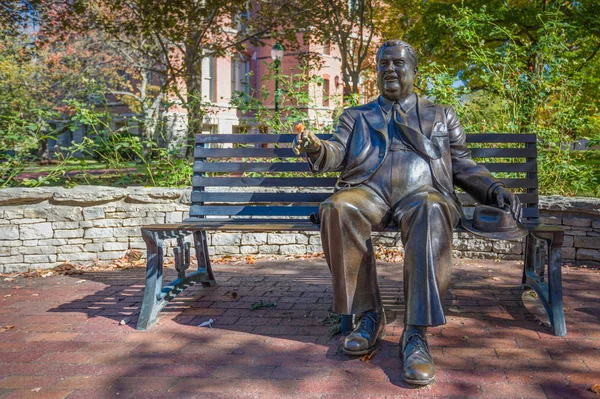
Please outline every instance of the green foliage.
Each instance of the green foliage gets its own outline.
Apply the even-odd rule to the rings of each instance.
[[[580,29],[571,23],[564,12],[552,7],[531,16],[531,23],[537,26],[536,31],[523,38],[523,25],[504,23],[515,10],[505,3],[494,8],[483,6],[477,10],[463,4],[459,7],[454,7],[452,13],[438,17],[439,25],[450,34],[456,49],[452,54],[461,62],[452,67],[445,67],[432,63],[421,68],[422,74],[419,84],[421,91],[436,98],[437,102],[454,105],[467,132],[489,132],[534,133],[538,135],[540,190],[543,193],[600,195],[598,178],[593,165],[586,162],[583,153],[570,150],[574,140],[595,137],[600,129],[598,113],[593,101],[585,97],[584,80],[579,72],[588,68],[582,61],[582,50],[589,47],[589,37],[583,36],[578,38],[572,34]]]
[[[238,108],[241,113],[249,117],[243,129],[247,131],[256,126],[260,132],[285,133],[295,133],[295,125],[300,122],[304,123],[307,129],[314,129],[322,133],[330,132],[332,128],[331,113],[315,112],[309,115],[309,110],[321,106],[317,102],[317,88],[323,84],[323,78],[314,74],[311,64],[308,62],[300,65],[297,72],[288,75],[279,72],[273,63],[265,63],[268,72],[261,78],[261,88],[255,93],[236,92],[231,101],[231,105]],[[273,84],[277,78],[279,87],[278,94],[278,113],[274,109],[274,105],[271,100],[275,96]]]

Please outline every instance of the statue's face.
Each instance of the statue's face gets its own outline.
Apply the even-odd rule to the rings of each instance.
[[[417,73],[417,68],[409,56],[407,50],[403,47],[398,46],[394,47],[386,47],[381,56],[377,61],[377,81],[380,92],[385,98],[391,101],[397,101],[407,97],[413,93],[413,89],[414,79]]]

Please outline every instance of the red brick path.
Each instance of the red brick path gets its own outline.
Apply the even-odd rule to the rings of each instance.
[[[260,261],[255,265],[216,265],[217,286],[212,288],[192,287],[163,311],[159,324],[144,333],[134,329],[143,286],[144,269],[92,272],[81,275],[17,280],[13,282],[0,282],[0,326],[15,325],[15,329],[0,333],[0,398],[271,398],[446,398],[599,398],[589,388],[600,381],[600,272],[591,270],[564,269],[564,283],[568,338],[556,337],[520,305],[520,269],[518,263],[457,260],[451,290],[446,302],[448,325],[430,329],[429,341],[437,366],[437,383],[420,390],[401,382],[398,343],[402,327],[401,273],[397,264],[383,264],[380,275],[388,317],[388,335],[372,359],[366,362],[344,356],[340,350],[341,338],[327,339],[329,327],[322,322],[332,301],[328,272],[322,259],[287,261]],[[251,311],[251,304],[261,301],[278,303],[276,307]],[[201,323],[212,318],[215,328],[197,327]],[[120,326],[118,321],[130,318],[128,325]]]

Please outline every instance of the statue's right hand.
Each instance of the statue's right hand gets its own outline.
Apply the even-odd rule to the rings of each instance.
[[[298,155],[303,152],[309,154],[318,152],[321,146],[321,141],[313,132],[304,130],[304,126],[300,124],[295,127],[299,132],[293,142],[293,146],[292,147],[295,154]]]

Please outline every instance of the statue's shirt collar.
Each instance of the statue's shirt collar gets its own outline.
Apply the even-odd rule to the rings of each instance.
[[[415,105],[417,101],[417,97],[415,93],[412,93],[411,95],[404,99],[399,102],[401,109],[406,113],[410,111]],[[378,103],[385,114],[387,115],[393,106],[394,102],[387,99],[380,95],[378,99]]]

